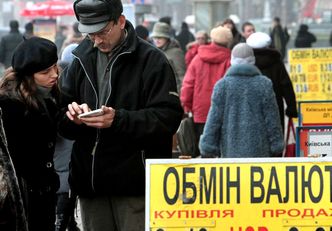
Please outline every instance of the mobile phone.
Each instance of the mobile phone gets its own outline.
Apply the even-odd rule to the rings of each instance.
[[[79,115],[78,114],[78,118],[82,118],[89,117],[99,116],[104,114],[104,111],[101,109],[97,109],[92,111],[91,111],[84,113],[83,113]]]

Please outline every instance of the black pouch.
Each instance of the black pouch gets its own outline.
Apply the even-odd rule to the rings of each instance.
[[[177,135],[177,139],[181,154],[186,156],[197,157],[199,154],[198,144],[197,144],[196,140],[194,124],[193,117],[186,117],[181,121],[180,125],[176,134]]]

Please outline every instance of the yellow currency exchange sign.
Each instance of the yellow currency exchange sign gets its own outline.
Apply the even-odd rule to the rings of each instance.
[[[147,160],[146,195],[146,230],[155,231],[245,231],[314,230],[329,231],[332,224],[332,158],[269,158],[264,159],[256,158],[248,159],[203,159],[181,160],[172,159],[164,160]]]
[[[297,100],[332,100],[332,48],[316,48],[294,49],[290,49],[288,53],[289,65],[289,70],[291,81],[292,81]]]
[[[300,101],[299,104],[300,120],[300,124],[305,126],[312,125],[332,125],[332,101]]]

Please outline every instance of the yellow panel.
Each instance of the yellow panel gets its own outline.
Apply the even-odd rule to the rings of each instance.
[[[159,227],[170,228],[189,227],[215,227],[216,223],[214,220],[194,220],[190,219],[192,220],[180,220],[162,221],[152,221],[150,225],[150,227],[154,227],[152,228]]]
[[[329,125],[332,124],[332,102],[302,102],[301,105],[301,109],[300,113],[302,114],[302,123],[305,124],[325,125]]]
[[[288,55],[289,61],[289,73],[293,86],[296,95],[297,101],[312,100],[332,100],[332,48],[326,47],[328,48],[317,48],[295,49],[289,49]]]
[[[240,162],[224,163],[221,158],[220,163],[199,163],[177,164],[173,163],[159,164],[151,164],[149,169],[150,173],[148,181],[150,189],[148,193],[150,202],[148,216],[151,231],[266,231],[280,231],[293,226],[304,227],[329,227],[332,223],[332,158],[326,158],[329,162],[318,162],[322,158],[307,160],[303,162],[274,162],[270,159],[266,162]]]

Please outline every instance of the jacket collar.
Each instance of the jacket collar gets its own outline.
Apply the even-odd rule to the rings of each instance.
[[[258,68],[256,66],[248,64],[237,64],[239,65],[234,65],[229,68],[226,74],[226,78],[228,76],[246,76],[251,77],[259,75],[262,75]]]
[[[93,42],[86,36],[85,38],[79,45],[76,49],[74,49],[72,53],[77,57],[84,63],[91,63],[91,55],[94,54],[95,56],[98,48],[94,48],[93,46]],[[132,24],[127,20],[126,22],[125,29],[127,30],[128,34],[121,48],[121,52],[124,51],[129,52],[133,52],[136,48],[138,44],[138,39],[136,33]]]
[[[86,36],[82,42],[78,45],[79,46],[72,51],[73,55],[79,59],[80,64],[83,68],[85,72],[91,80],[95,86],[96,82],[96,79],[95,81],[96,75],[97,56],[98,48],[93,48],[93,42]],[[123,53],[123,52],[130,53],[134,51],[138,45],[138,41],[139,41],[133,26],[132,25],[129,21],[126,21],[126,23],[125,30],[126,28],[128,34],[127,35],[124,42],[122,44],[119,51],[118,50],[117,55]]]

